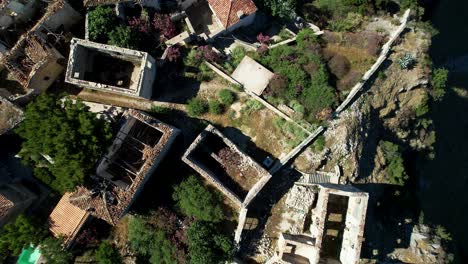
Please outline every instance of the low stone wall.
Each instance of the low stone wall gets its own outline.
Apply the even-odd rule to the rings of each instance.
[[[395,41],[400,35],[406,27],[409,18],[410,12],[409,8],[404,14],[400,21],[401,21],[401,25],[392,33],[390,38],[387,43],[383,45],[382,50],[379,57],[372,67],[366,72],[361,80],[352,89],[350,93],[345,100],[335,111],[336,115],[340,114],[356,97],[356,96],[362,89],[366,83],[375,73],[379,69],[382,64],[387,58],[392,46]]]
[[[248,211],[246,207],[242,207],[239,213],[238,222],[238,224],[235,233],[234,240],[238,245],[241,240],[241,236],[245,223]]]

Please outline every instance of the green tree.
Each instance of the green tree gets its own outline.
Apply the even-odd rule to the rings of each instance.
[[[122,260],[119,251],[111,244],[107,242],[102,242],[96,251],[95,256],[95,260],[100,264],[117,264],[122,262]]]
[[[174,255],[176,251],[176,249],[175,248],[167,238],[164,232],[160,230],[157,230],[154,234],[154,244],[157,245],[152,251],[151,253],[150,262],[152,264],[172,264],[172,263],[176,264],[178,262],[174,259]]]
[[[89,20],[88,28],[89,36],[91,40],[96,41],[105,41],[107,37],[109,31],[114,28],[117,23],[117,18],[115,14],[113,9],[109,7],[98,6],[95,9],[88,12],[88,22]]]
[[[195,221],[189,228],[187,232],[187,236],[189,248],[190,262],[192,264],[221,263],[228,261],[232,258],[234,246],[232,242],[232,239],[221,233],[219,231],[214,224],[201,221]]]
[[[176,263],[174,256],[176,249],[167,238],[165,234],[162,230],[156,230],[148,226],[143,219],[136,217],[131,217],[128,226],[128,238],[131,246],[138,254],[149,258],[149,262],[153,264],[169,264]]]
[[[129,26],[120,25],[113,30],[109,32],[108,36],[108,40],[109,38],[108,44],[124,48],[135,49],[136,47],[136,35],[134,34]]]
[[[72,258],[72,254],[65,249],[63,247],[63,240],[61,239],[56,239],[51,237],[47,237],[41,244],[41,252],[42,256],[46,259],[48,264],[66,264],[70,263]]]
[[[223,214],[221,206],[221,202],[219,198],[208,190],[195,176],[190,176],[179,185],[175,187],[173,197],[181,211],[188,216],[192,216],[204,221],[218,222],[223,219]]]
[[[409,178],[405,170],[403,157],[402,157],[399,146],[391,142],[387,141],[382,141],[381,146],[386,162],[385,169],[389,177],[390,183],[403,186],[408,178]]]
[[[202,99],[198,98],[192,98],[192,99],[188,101],[187,109],[190,116],[199,116],[204,114],[207,113],[208,109],[208,107],[206,101]]]
[[[19,255],[22,249],[27,246],[31,243],[34,245],[38,245],[39,243],[44,237],[46,233],[45,229],[36,221],[29,217],[23,215],[19,215],[14,221],[7,224],[0,230],[0,253],[2,258],[7,256],[11,254],[14,255]]]
[[[443,98],[446,92],[446,86],[448,78],[448,70],[443,68],[438,68],[433,71],[431,83],[432,83],[432,95],[435,101],[441,101]]]
[[[296,14],[297,0],[259,0],[262,6],[274,16],[287,19],[288,18],[293,18]]]
[[[88,111],[86,106],[80,101],[73,103],[70,99],[66,99],[62,102],[57,97],[48,95],[40,95],[26,107],[25,118],[16,131],[24,140],[20,154],[25,161],[42,168],[40,174],[40,178],[53,189],[62,192],[71,191],[76,186],[85,182],[86,178],[91,172],[101,154],[112,138],[112,134],[109,124],[96,118],[95,114]],[[39,175],[37,169],[34,174]],[[51,158],[46,160],[45,155]]]

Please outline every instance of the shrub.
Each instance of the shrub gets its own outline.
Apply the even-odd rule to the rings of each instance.
[[[443,68],[438,68],[433,71],[431,83],[432,83],[432,95],[435,101],[441,101],[443,98],[445,94],[446,86],[448,78],[448,70]]]
[[[149,34],[151,30],[150,24],[148,20],[143,19],[135,17],[131,17],[133,18],[128,19],[128,23],[131,29],[144,34]]]
[[[342,79],[345,75],[349,73],[351,66],[351,65],[348,59],[342,55],[338,54],[336,54],[336,55],[332,57],[328,63],[328,67],[329,67],[331,73],[335,75],[338,79]]]
[[[416,62],[415,58],[414,57],[411,53],[405,53],[404,56],[400,57],[397,62],[400,66],[401,69],[404,70],[410,69]]]
[[[214,51],[212,47],[208,45],[204,45],[206,46],[201,46],[197,48],[197,57],[198,55],[199,59],[202,59],[206,60],[210,62],[219,62],[220,60],[220,55],[215,51]]]
[[[277,97],[282,95],[285,91],[288,86],[288,79],[285,75],[277,74],[275,73],[271,80],[270,81],[268,86],[266,90],[265,91],[265,95],[270,96]]]
[[[47,237],[41,244],[41,255],[46,259],[47,263],[54,264],[66,264],[71,263],[72,258],[72,254],[65,249],[63,247],[63,240],[61,239],[56,239],[51,237]]]
[[[452,238],[451,234],[447,232],[445,228],[443,226],[437,225],[435,229],[435,234],[443,240],[447,241],[451,241],[452,239]]]
[[[257,36],[257,40],[260,44],[264,45],[268,45],[269,44],[271,40],[270,36],[266,35],[264,35],[261,33],[260,32]]]
[[[174,62],[180,59],[181,55],[181,47],[176,45],[169,47],[167,53],[167,57],[168,61],[173,62]]]
[[[385,158],[385,170],[389,178],[390,183],[403,186],[408,178],[408,176],[405,170],[401,153],[398,145],[388,141],[384,141],[380,144]]]
[[[298,47],[302,49],[302,48],[306,48],[312,43],[318,43],[319,40],[317,36],[313,30],[308,28],[301,30],[297,35],[296,40]]]
[[[173,197],[176,202],[179,209],[186,215],[200,220],[212,222],[220,222],[223,218],[223,213],[221,207],[221,202],[219,198],[208,190],[195,176],[190,176],[174,189]]]
[[[114,28],[117,23],[117,18],[114,13],[113,9],[109,7],[99,6],[92,10],[88,13],[88,17],[89,21],[88,30],[90,39],[94,41],[102,41],[106,39],[110,29]]]
[[[234,103],[236,99],[235,95],[231,90],[227,89],[224,89],[220,91],[219,90],[218,95],[219,99],[221,103],[227,106],[228,106]]]
[[[284,19],[290,19],[295,17],[296,16],[296,12],[297,0],[259,0],[258,2],[266,9],[269,11],[267,12],[273,15],[273,16],[278,17]]]
[[[122,262],[122,260],[119,251],[111,244],[107,242],[102,242],[96,251],[95,256],[95,260],[96,260],[98,264],[117,264]]]
[[[237,67],[245,56],[246,56],[246,50],[241,46],[236,46],[232,51],[230,55],[231,56],[231,60],[234,67]]]
[[[170,108],[164,107],[162,106],[152,105],[150,111],[151,113],[156,114],[166,114],[170,112]]]
[[[177,35],[176,28],[174,24],[171,20],[169,15],[165,14],[156,13],[153,20],[153,27],[158,31],[165,37],[169,39]]]
[[[207,113],[208,109],[208,107],[205,100],[197,98],[192,98],[194,99],[189,100],[187,107],[188,112],[190,116],[199,116],[204,114]]]
[[[189,228],[187,232],[188,241],[190,257],[190,263],[194,264],[211,263],[222,263],[227,262],[232,259],[233,255],[234,246],[232,242],[232,239],[219,232],[217,228],[211,223],[196,221]]]
[[[212,114],[218,115],[222,113],[223,111],[223,106],[219,102],[214,100],[210,100],[208,103],[209,108],[209,112]]]
[[[321,152],[325,147],[325,137],[323,135],[319,135],[321,136],[318,136],[311,146],[312,150],[316,152]]]
[[[420,117],[426,115],[429,111],[429,99],[427,95],[425,95],[421,100],[420,104],[415,108],[415,113],[417,117]]]
[[[344,19],[337,20],[332,22],[330,25],[331,30],[340,32],[351,31],[352,31],[356,29],[362,24],[363,20],[363,19],[362,15],[355,13],[351,12],[349,13],[348,13],[346,18]]]
[[[133,33],[130,27],[121,25],[117,27],[108,34],[109,42],[107,42],[111,45],[114,45],[120,47],[132,49],[136,49],[136,37]]]
[[[247,101],[245,105],[242,110],[243,112],[247,114],[251,114],[252,113],[260,110],[264,108],[264,105],[256,100],[252,99],[248,101]]]

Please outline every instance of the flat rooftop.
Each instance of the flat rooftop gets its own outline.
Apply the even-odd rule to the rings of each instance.
[[[192,144],[183,156],[183,161],[198,172],[217,188],[236,203],[237,205],[248,204],[269,179],[271,176],[267,171],[246,154],[240,150],[237,146],[223,135],[213,126],[209,125],[197,138]]]
[[[123,215],[127,212],[133,201],[144,186],[146,182],[151,176],[168,151],[179,131],[179,130],[137,110],[129,110],[124,113],[123,118],[124,123],[107,153],[100,162],[97,169],[97,176],[95,184],[91,188],[79,187],[70,198],[71,203],[114,225],[118,222]]]

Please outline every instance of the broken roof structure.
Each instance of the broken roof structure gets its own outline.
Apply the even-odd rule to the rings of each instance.
[[[152,95],[153,83],[155,79],[157,66],[153,57],[147,53],[139,51],[102,44],[75,38],[71,42],[70,53],[65,80],[67,82],[82,87],[119,94],[150,99]]]
[[[49,216],[48,223],[50,232],[56,237],[64,237],[64,244],[68,246],[73,242],[81,229],[90,217],[90,213],[70,203],[69,199],[72,193],[67,191],[62,197],[52,212]]]
[[[6,133],[18,125],[24,118],[23,111],[18,107],[6,99],[0,96],[0,135]]]
[[[41,92],[47,89],[63,71],[66,63],[66,61],[50,40],[52,38],[58,41],[57,37],[63,30],[68,31],[76,23],[80,20],[81,16],[64,0],[58,0],[52,2],[48,5],[44,14],[28,32],[21,36],[14,46],[2,57],[1,62],[11,72],[14,77],[27,91],[32,90],[37,92]]]
[[[188,27],[191,32],[201,36],[206,39],[213,38],[226,31],[232,31],[240,27],[247,26],[253,22],[257,8],[252,0],[214,0],[188,1],[188,3],[178,0],[187,15],[186,22]]]
[[[97,179],[92,189],[80,187],[69,198],[70,203],[113,225],[114,225],[125,215],[143,187],[167,153],[176,137],[180,133],[178,129],[162,122],[142,112],[135,110],[128,110],[123,115],[124,122],[108,152],[100,162],[97,169]]]
[[[181,159],[206,179],[209,183],[213,185],[236,204],[240,208],[246,208],[271,177],[269,173],[255,161],[241,150],[231,141],[212,125],[208,125],[206,129],[198,136],[185,153]]]
[[[363,236],[368,200],[368,194],[352,186],[331,184],[310,185],[305,184],[311,188],[319,188],[318,192],[315,198],[309,200],[308,208],[315,204],[315,208],[309,208],[311,215],[311,224],[309,229],[305,228],[303,233],[290,234],[282,233],[279,238],[278,245],[278,250],[275,260],[281,263],[331,263],[358,264],[360,260],[361,245],[363,240]],[[302,192],[295,196],[300,197]],[[304,202],[299,204],[304,207]]]
[[[269,84],[270,80],[273,78],[274,74],[266,68],[251,58],[247,56],[245,56],[235,70],[232,75],[232,77],[243,85],[246,90],[251,92],[258,96],[261,96],[263,92]]]

